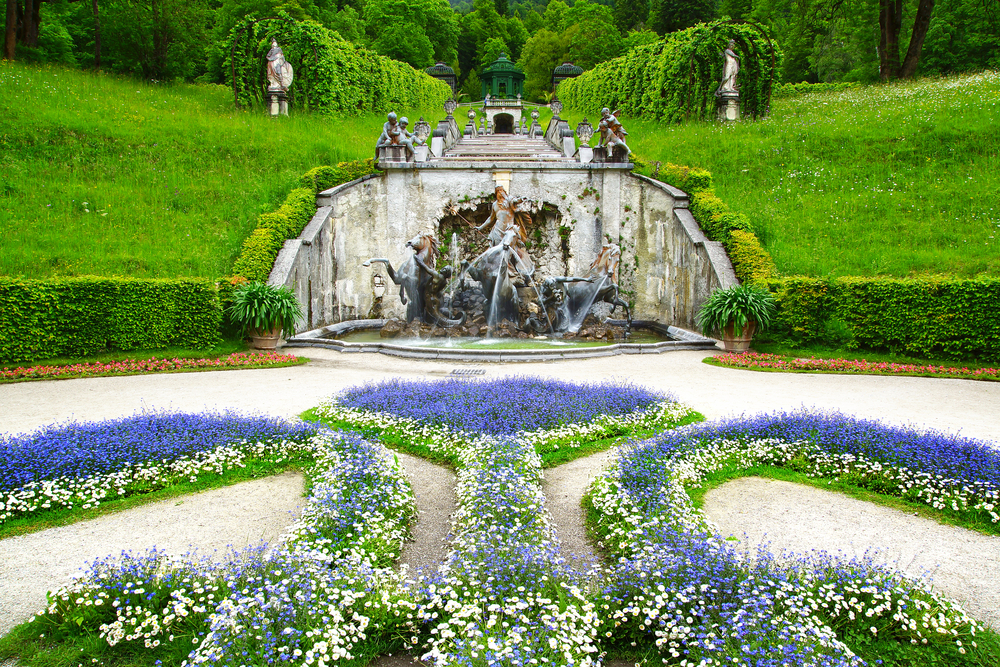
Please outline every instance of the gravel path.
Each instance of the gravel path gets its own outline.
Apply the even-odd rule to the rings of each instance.
[[[783,481],[750,477],[728,482],[706,493],[703,509],[707,517],[718,525],[722,534],[739,537],[746,548],[754,551],[759,543],[770,543],[771,552],[788,550],[802,553],[817,550],[860,556],[871,548],[875,559],[916,577],[929,577],[935,589],[960,602],[972,616],[1000,631],[1000,538],[946,525],[829,491]]]
[[[586,568],[586,563],[596,560],[598,556],[586,533],[586,514],[581,504],[584,494],[595,476],[617,455],[617,449],[610,449],[545,470],[542,487],[546,497],[546,507],[550,514],[560,543],[563,556],[566,560],[581,559],[580,567]]]
[[[432,567],[443,561],[448,551],[448,540],[451,524],[451,518],[457,508],[454,472],[447,468],[407,454],[396,452],[414,492],[417,509],[417,520],[411,531],[411,538],[404,546],[400,563],[408,569],[410,576],[415,576],[419,569]]]
[[[196,549],[201,553],[224,552],[228,546],[238,548],[262,541],[273,542],[294,519],[303,501],[303,478],[300,473],[287,473],[194,494],[177,497],[108,515],[92,520],[0,540],[0,636],[46,606],[46,593],[68,582],[87,562],[124,551],[144,551],[154,546],[177,555]]]
[[[713,352],[681,351],[657,355],[627,355],[570,361],[481,365],[487,378],[517,375],[537,375],[575,381],[597,381],[620,377],[669,393],[710,418],[811,407],[902,424],[913,424],[996,441],[1000,432],[1000,411],[990,408],[1000,404],[1000,382],[904,377],[766,373],[715,367],[700,362]],[[0,432],[19,433],[68,419],[89,420],[116,418],[145,409],[206,410],[233,409],[293,417],[343,388],[390,377],[421,379],[446,377],[454,368],[468,368],[469,364],[402,359],[376,354],[345,354],[323,349],[288,350],[313,359],[305,365],[285,368],[171,374],[0,384]]]

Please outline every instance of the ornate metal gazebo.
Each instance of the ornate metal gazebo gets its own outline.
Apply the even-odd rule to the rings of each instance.
[[[572,62],[565,62],[553,69],[552,80],[552,90],[555,92],[559,83],[565,79],[577,77],[584,72],[583,68],[573,64]]]
[[[523,93],[525,75],[521,68],[507,58],[506,54],[502,52],[497,59],[486,68],[481,75],[482,93],[484,99],[488,93],[492,98],[508,99],[519,98]]]
[[[453,93],[457,90],[457,81],[454,69],[443,62],[439,61],[434,65],[424,70],[427,74],[448,84],[451,88]]]

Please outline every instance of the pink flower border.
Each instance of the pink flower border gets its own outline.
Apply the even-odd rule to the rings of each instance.
[[[154,373],[187,370],[207,370],[263,367],[297,362],[299,357],[289,354],[282,354],[275,352],[259,353],[237,352],[221,358],[212,358],[134,359],[111,362],[94,362],[65,365],[20,367],[0,369],[0,381],[6,381],[28,379],[62,379],[105,375]]]
[[[863,360],[808,358],[787,359],[781,355],[750,352],[718,355],[712,358],[719,364],[730,367],[752,369],[769,369],[785,371],[823,371],[845,373],[890,375],[895,374],[920,374],[969,379],[1000,379],[1000,368],[990,368],[972,369],[961,367],[910,364],[887,362],[871,362]]]

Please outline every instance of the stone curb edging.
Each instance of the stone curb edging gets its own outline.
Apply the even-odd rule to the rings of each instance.
[[[632,322],[634,327],[649,329],[661,335],[668,336],[675,340],[647,344],[631,343],[618,343],[602,347],[575,348],[563,350],[546,349],[520,350],[481,350],[414,347],[391,342],[352,343],[329,337],[361,330],[380,328],[387,320],[369,320],[347,321],[301,333],[286,341],[284,348],[316,347],[334,350],[344,353],[379,353],[391,356],[416,359],[479,362],[519,362],[548,361],[615,356],[621,354],[653,354],[681,350],[716,349],[716,341],[687,330],[650,321],[638,320]],[[611,320],[612,324],[623,325],[625,321]]]

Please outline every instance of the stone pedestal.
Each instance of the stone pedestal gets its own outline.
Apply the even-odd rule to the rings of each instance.
[[[628,156],[625,149],[618,146],[612,146],[610,153],[607,146],[598,146],[593,149],[593,157],[592,161],[596,163],[628,163]]]
[[[579,162],[585,164],[594,161],[594,148],[586,145],[581,145],[577,151],[577,157]]]
[[[428,158],[429,147],[425,143],[425,145],[414,146],[414,162],[426,162]]]
[[[288,113],[287,91],[280,89],[268,89],[267,93],[268,107],[269,115],[274,116],[282,115],[287,117]]]
[[[387,145],[379,148],[378,157],[378,162],[403,163],[407,162],[406,147],[401,145]]]
[[[718,94],[717,116],[719,121],[726,122],[730,122],[739,121],[741,118],[739,92],[723,92]]]
[[[430,149],[430,153],[435,157],[442,157],[444,150],[444,136],[433,136],[431,139]]]
[[[567,136],[562,138],[563,149],[563,153],[565,157],[569,158],[573,156],[576,151],[575,138],[572,136]]]

